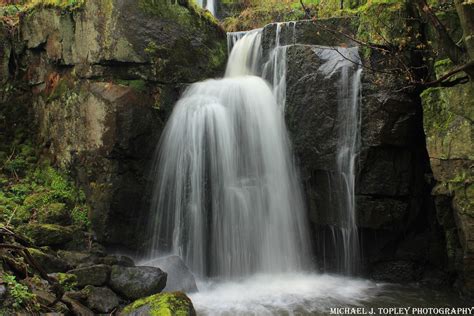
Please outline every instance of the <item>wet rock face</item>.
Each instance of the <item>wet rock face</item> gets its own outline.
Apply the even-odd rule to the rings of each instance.
[[[417,96],[402,89],[403,83],[389,75],[383,75],[365,70],[362,77],[362,92],[360,138],[360,148],[358,153],[356,179],[357,221],[366,260],[377,262],[381,260],[398,260],[397,249],[407,235],[416,236],[426,231],[432,232],[425,237],[439,243],[436,236],[437,226],[428,197],[429,188],[424,178],[429,169],[425,148],[420,102]],[[345,47],[354,45],[348,40],[329,38],[322,33],[318,22],[297,22],[295,44],[288,48],[288,62],[286,120],[305,186],[309,216],[314,228],[318,257],[322,257],[323,250],[329,258],[327,245],[317,245],[330,230],[330,225],[334,225],[333,206],[340,197],[331,185],[331,180],[336,170],[336,158],[338,142],[338,131],[342,122],[338,116],[337,91],[340,83],[338,74],[328,78],[318,70],[322,62],[313,50],[312,44],[327,46],[336,44]],[[372,60],[376,54],[364,56],[361,63],[383,68],[391,61]],[[347,34],[355,33],[356,21],[341,20],[341,25],[346,27]],[[268,34],[274,37],[275,33],[264,33],[264,43],[273,41]],[[339,25],[336,18],[324,24]],[[363,266],[370,270],[371,262]]]
[[[134,300],[161,292],[165,288],[167,280],[167,274],[158,268],[152,267],[129,267],[113,266],[110,277],[110,286],[115,292],[120,294],[123,297],[129,300]]]
[[[165,121],[180,93],[187,84],[220,74],[225,64],[226,47],[225,34],[213,21],[184,2],[150,1],[146,0],[134,1],[130,0],[108,1],[86,1],[84,7],[71,12],[47,8],[36,9],[21,19],[21,41],[17,44],[19,68],[26,69],[22,75],[29,84],[34,95],[32,108],[37,128],[37,137],[43,151],[57,165],[71,172],[85,193],[92,208],[90,215],[92,229],[100,242],[110,245],[134,248],[143,243],[137,239],[144,234],[135,233],[140,226],[139,219],[147,217],[149,199],[146,190],[152,177],[148,175],[148,168]],[[1,74],[8,74],[9,48],[0,55]]]

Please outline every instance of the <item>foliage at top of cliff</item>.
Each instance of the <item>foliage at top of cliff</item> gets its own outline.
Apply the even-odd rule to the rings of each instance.
[[[55,7],[63,9],[73,9],[80,8],[84,4],[85,0],[0,0],[0,6],[13,6],[19,8],[23,8],[46,7]]]
[[[298,20],[308,18],[307,14],[304,10],[299,0],[247,0],[240,4],[237,11],[232,16],[225,18],[222,22],[223,27],[228,31],[243,31],[262,27],[267,24],[274,22],[280,22]],[[314,10],[319,4],[321,0],[304,0],[303,3],[308,10]],[[222,1],[224,5],[228,2],[228,3],[233,1]]]

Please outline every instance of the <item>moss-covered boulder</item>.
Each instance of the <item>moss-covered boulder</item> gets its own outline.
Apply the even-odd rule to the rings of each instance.
[[[42,251],[34,248],[28,248],[29,252],[33,258],[40,266],[44,268],[47,273],[63,272],[71,269],[67,262],[56,256]]]
[[[40,246],[59,246],[64,245],[69,242],[73,240],[73,236],[74,230],[72,227],[67,227],[54,224],[27,224],[19,227],[18,230],[21,234],[27,237],[32,240],[35,245]]]
[[[156,316],[192,316],[196,315],[192,302],[183,292],[173,292],[171,293],[161,293],[137,300],[124,308],[120,315],[129,316],[147,315]]]
[[[42,206],[39,211],[37,216],[40,223],[47,224],[71,225],[71,220],[70,213],[67,207],[64,203],[52,203]]]
[[[77,287],[81,288],[87,285],[97,286],[101,286],[105,284],[108,280],[110,275],[111,270],[109,266],[100,264],[102,265],[94,265],[86,267],[79,268],[72,270],[68,271],[68,274],[72,274],[76,276],[77,280]]]

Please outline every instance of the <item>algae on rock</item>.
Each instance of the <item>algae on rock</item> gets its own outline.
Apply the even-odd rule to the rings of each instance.
[[[156,316],[165,316],[170,315],[183,316],[192,316],[196,315],[192,302],[183,292],[173,292],[171,293],[161,293],[137,300],[124,308],[120,315],[129,316],[147,315]]]

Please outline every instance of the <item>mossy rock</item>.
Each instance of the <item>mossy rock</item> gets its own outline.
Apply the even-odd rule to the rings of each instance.
[[[78,285],[77,278],[77,276],[73,274],[65,273],[57,273],[55,276],[57,279],[59,283],[63,288],[66,291],[72,291],[76,289]]]
[[[190,299],[183,292],[173,292],[171,293],[161,293],[137,300],[131,304],[125,307],[120,315],[140,315],[163,316],[189,316],[196,315],[194,307]]]
[[[67,271],[70,267],[67,262],[53,255],[34,248],[28,248],[29,253],[38,264],[44,268],[47,273],[51,273],[62,272]]]
[[[42,207],[38,212],[38,221],[43,224],[57,224],[66,225],[71,224],[71,218],[66,206],[64,203],[51,203]]]
[[[63,226],[52,224],[26,224],[18,227],[18,232],[30,239],[35,245],[40,246],[58,246],[63,245],[67,243],[73,239],[74,228],[70,227]]]

